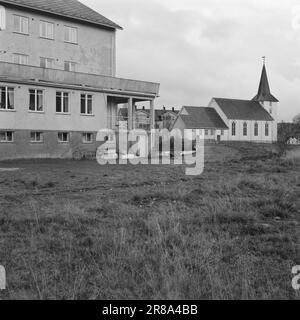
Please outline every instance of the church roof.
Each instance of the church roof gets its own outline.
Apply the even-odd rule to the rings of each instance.
[[[255,101],[261,101],[278,102],[278,101],[271,93],[268,78],[266,68],[264,63],[262,71],[261,78],[257,95],[252,99]]]
[[[264,121],[274,121],[270,114],[264,109],[258,101],[250,100],[225,99],[222,98],[214,98],[214,99],[221,109],[225,114],[228,119],[233,120],[243,120]]]
[[[228,128],[214,108],[204,107],[198,107],[184,106],[183,108],[187,111],[188,115],[182,114],[179,115],[186,127],[186,129],[210,129],[214,128],[219,129],[228,129]]]
[[[13,5],[24,8],[35,10],[60,16],[94,24],[115,29],[122,29],[120,26],[88,7],[76,0],[18,0],[1,0],[0,3]]]

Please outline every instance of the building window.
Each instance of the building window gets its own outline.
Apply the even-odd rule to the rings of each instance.
[[[16,53],[14,54],[13,55],[13,61],[15,64],[28,65],[28,55],[20,54]]]
[[[272,107],[273,103],[271,101],[269,105],[271,106],[269,107]]]
[[[236,136],[236,124],[234,121],[232,124],[232,136]]]
[[[58,142],[61,143],[68,143],[69,141],[70,136],[68,132],[59,132],[58,135]]]
[[[0,5],[0,31],[3,30],[7,29],[6,28],[6,12],[4,7]]]
[[[69,113],[69,93],[67,92],[57,92],[56,95],[56,112],[59,113]]]
[[[0,131],[0,142],[6,143],[10,143],[14,142],[14,132],[10,131]]]
[[[92,95],[86,94],[81,94],[81,114],[86,115],[91,115],[93,114],[92,107]]]
[[[74,27],[65,26],[64,37],[65,42],[67,42],[75,44],[79,43],[78,42],[78,29]]]
[[[31,139],[31,143],[42,143],[43,141],[43,133],[41,132],[31,132],[30,139]]]
[[[265,136],[268,137],[269,135],[269,125],[267,122],[265,125]]]
[[[248,134],[248,124],[245,122],[244,121],[243,128],[243,136],[247,136]]]
[[[93,133],[83,133],[82,136],[82,140],[84,144],[92,144],[94,141],[94,137]]]
[[[271,107],[269,110],[270,115],[271,114],[272,116],[273,111]]]
[[[40,67],[43,68],[53,68],[54,63],[54,59],[50,58],[40,57]]]
[[[14,15],[14,31],[18,33],[27,34],[28,36],[29,32],[29,19],[26,17],[21,16],[17,15]]]
[[[44,21],[40,21],[40,37],[43,38],[49,39],[53,40],[54,38],[54,24],[49,22]]]
[[[215,130],[212,129],[210,132],[212,137],[215,133]]]
[[[206,129],[205,132],[205,136],[208,136],[209,134],[209,130]]]
[[[254,135],[256,138],[259,134],[259,127],[258,123],[255,123],[254,128]]]
[[[6,87],[0,87],[0,109],[3,110],[14,110],[14,88]]]
[[[224,132],[226,131],[222,130],[221,131],[221,136],[224,136]]]
[[[43,104],[43,90],[31,89],[29,91],[29,110],[33,112],[43,112],[44,107]]]
[[[66,71],[75,72],[76,70],[76,64],[75,62],[65,61],[64,66],[64,70]]]

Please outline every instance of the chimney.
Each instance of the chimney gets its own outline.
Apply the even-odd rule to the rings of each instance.
[[[173,106],[172,108],[172,112],[175,112],[175,108]]]

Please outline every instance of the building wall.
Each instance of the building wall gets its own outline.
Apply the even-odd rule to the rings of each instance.
[[[11,111],[0,110],[0,129],[27,130],[41,130],[84,131],[98,131],[99,129],[107,127],[107,105],[105,93],[95,92],[88,92],[77,90],[65,90],[61,88],[54,88],[37,86],[21,85],[14,85],[1,82],[0,86],[5,86],[14,87],[15,110]],[[29,111],[29,89],[40,89],[44,90],[44,112],[38,113]],[[60,114],[56,113],[56,91],[62,91],[69,92],[69,102],[70,112],[67,114]],[[92,94],[93,98],[93,115],[80,115],[80,97],[81,93],[85,93]]]
[[[273,130],[274,130],[272,122],[260,121],[253,121],[233,120],[229,120],[229,126],[228,124],[229,129],[226,133],[224,137],[224,141],[236,141],[251,142],[255,142],[272,143],[273,141]],[[243,126],[246,121],[248,128],[247,132],[247,136],[243,136]],[[269,136],[265,136],[265,124],[269,122]],[[236,134],[234,137],[232,134],[232,123],[235,122],[236,124]],[[258,136],[255,136],[255,130],[254,132],[255,124],[256,123],[258,123]]]
[[[49,131],[45,130],[43,131],[44,141],[41,143],[31,143],[30,136],[31,130],[14,130],[14,142],[10,143],[0,143],[0,160],[20,159],[41,158],[72,158],[76,152],[80,151],[83,156],[91,153],[95,153],[99,144],[95,141],[96,137],[96,131],[94,134],[94,142],[91,144],[82,143],[82,132],[70,132],[70,141],[67,143],[58,143],[58,131]]]
[[[277,121],[268,121],[270,122],[262,121],[258,121],[232,120],[228,119],[224,113],[218,105],[214,99],[210,102],[209,106],[215,109],[229,129],[224,131],[224,136],[221,137],[221,141],[233,141],[256,142],[262,142],[271,143],[277,141]],[[243,125],[245,121],[248,126],[248,132],[247,136],[243,136]],[[256,122],[259,126],[259,135],[256,137],[254,133],[254,128]],[[236,135],[232,137],[232,124],[234,121],[236,124]],[[267,138],[265,135],[265,125],[267,122],[269,125],[269,135]]]
[[[76,72],[100,74],[110,76],[115,76],[116,61],[115,34],[115,30],[103,28],[70,20],[65,20],[62,18],[50,15],[37,13],[36,12],[6,7],[6,29],[0,31],[0,50],[6,50],[6,53],[0,55],[0,61],[13,63],[13,54],[17,53],[29,55],[29,65],[40,66],[40,57],[52,58],[55,59],[54,64],[54,69],[64,69],[64,61],[71,61],[76,63]],[[14,32],[14,14],[29,17],[29,35],[25,35]],[[54,23],[54,40],[40,38],[40,20]],[[78,28],[78,44],[73,44],[64,42],[64,25]]]

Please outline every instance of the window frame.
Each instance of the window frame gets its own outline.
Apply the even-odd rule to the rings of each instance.
[[[245,122],[243,124],[243,136],[246,137],[248,136],[248,124],[249,123]]]
[[[30,21],[29,17],[24,16],[16,14],[14,14],[13,17],[14,17],[14,33],[16,33],[24,35],[29,35],[29,19]],[[27,32],[22,31],[22,27],[24,26],[22,22],[23,21],[25,21],[23,20],[27,21]],[[16,21],[15,19],[18,18],[19,18],[19,30],[16,30]]]
[[[54,67],[54,63],[55,59],[46,57],[40,57],[40,67],[46,69],[53,69]],[[45,67],[42,66],[42,59],[46,60],[45,61]],[[48,66],[48,62],[51,62],[51,66]]]
[[[232,122],[231,131],[231,135],[234,137],[236,137],[236,122]]]
[[[78,45],[78,28],[76,27],[71,26],[67,25],[64,25],[64,42],[67,43]],[[73,37],[71,37],[69,31],[71,30],[76,30],[76,40],[73,41],[71,38]],[[66,39],[67,32],[66,34],[67,31],[68,33],[69,39]]]
[[[25,54],[17,53],[13,53],[13,59],[14,57],[13,62],[14,64],[23,65],[29,65],[29,55]],[[20,62],[20,58],[26,58],[26,63],[22,63]],[[16,59],[18,56],[18,62],[15,61],[15,57]]]
[[[52,22],[51,22],[44,20],[40,20],[40,28],[39,32],[40,38],[50,40],[54,40],[55,36],[55,24]],[[48,36],[48,26],[52,26],[52,33],[51,37]],[[43,24],[45,24],[46,28],[45,26],[45,30],[46,36],[42,35],[43,28]]]
[[[269,123],[265,123],[265,137],[270,137],[270,127]]]
[[[0,143],[13,143],[15,142],[14,131],[8,130],[0,130]],[[7,138],[8,135],[6,134],[11,133],[12,137],[12,139],[10,142]],[[3,132],[5,135],[5,140],[2,140],[1,136],[2,134]]]
[[[1,108],[1,104],[0,107],[0,111],[15,111],[15,87],[5,86],[1,86],[0,84],[0,94],[2,94],[2,89],[5,89],[5,108]],[[8,108],[9,92],[9,90],[13,90],[13,104],[12,109]]]
[[[81,93],[80,96],[80,115],[85,116],[94,116],[93,109],[94,98],[93,94],[85,93]],[[83,114],[82,109],[82,96],[85,96],[85,104],[84,109],[85,107],[85,111]],[[88,103],[89,99],[91,102],[91,113],[88,113]],[[90,100],[89,98],[90,96]]]
[[[44,96],[44,91],[46,91],[42,89],[38,89],[30,88],[29,91],[29,112],[32,113],[44,113],[45,108],[44,101],[45,101]],[[30,107],[31,91],[34,91],[35,101],[35,110],[31,110]],[[42,94],[42,110],[37,110],[38,104],[38,94],[39,90]]]
[[[40,131],[31,131],[30,134],[30,143],[36,144],[40,144],[44,143],[44,133]],[[41,139],[39,140],[37,140],[37,137],[39,133]],[[32,136],[34,133],[35,139],[32,139]]]
[[[70,143],[70,132],[58,132],[57,136],[57,140],[59,144],[66,144]],[[67,140],[60,140],[60,136],[61,134],[63,138],[63,134],[64,135],[66,134],[67,136]]]
[[[76,72],[76,69],[77,63],[72,61],[64,61],[64,71],[71,72]],[[66,68],[66,64],[68,64],[68,68]],[[72,66],[74,67],[72,71],[71,65]]]
[[[259,136],[259,124],[256,122],[255,121],[254,128],[254,136],[257,137]]]
[[[56,114],[61,115],[70,115],[70,92],[66,91],[56,91],[55,106],[55,108]],[[68,102],[67,107],[67,112],[64,111],[64,103],[65,95],[67,95]],[[57,111],[57,100],[59,97],[60,101],[60,107],[61,111]],[[58,96],[59,93],[62,96],[58,97]]]
[[[82,143],[85,144],[93,144],[95,139],[94,138],[94,133],[92,132],[83,132],[82,135]],[[84,138],[87,136],[90,135],[91,137],[91,141],[89,141],[86,139]]]

